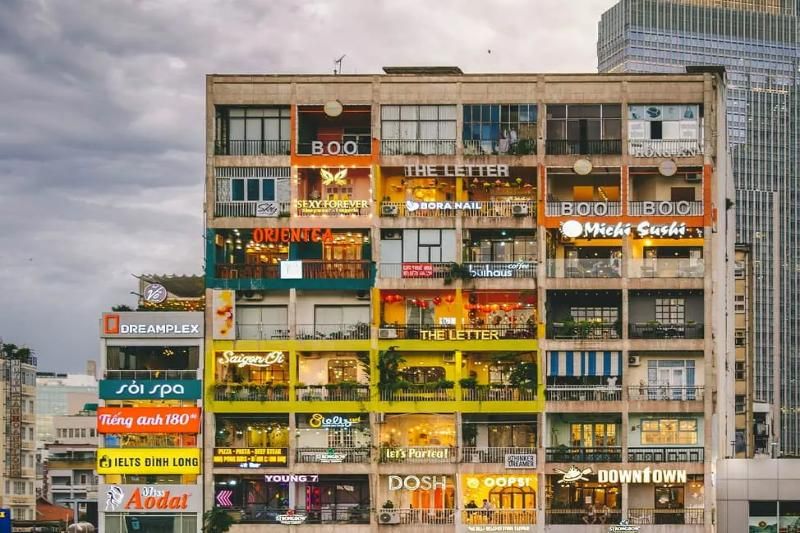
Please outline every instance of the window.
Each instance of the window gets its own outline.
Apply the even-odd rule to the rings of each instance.
[[[349,306],[321,306],[319,305],[314,307],[315,323],[317,327],[322,326],[351,326],[359,324],[369,324],[369,305]]]
[[[358,361],[355,359],[337,359],[328,361],[328,384],[338,384],[344,382],[353,382],[357,381],[357,377]]]
[[[735,331],[735,346],[742,347],[746,346],[746,330],[742,328],[737,328]]]
[[[456,105],[384,105],[381,109],[381,135],[383,140],[456,140]]]
[[[697,140],[701,138],[700,119],[700,105],[630,105],[628,109],[629,139],[634,140]]]
[[[698,440],[697,429],[697,421],[694,419],[643,419],[641,423],[641,445],[692,445],[697,444]]]
[[[658,323],[665,324],[685,324],[685,300],[682,298],[656,298],[655,318]]]
[[[580,322],[584,321],[601,323],[606,324],[613,324],[619,319],[619,309],[612,307],[572,307],[570,313],[575,322]]]
[[[735,361],[735,380],[742,381],[746,379],[746,363],[743,361]]]
[[[407,311],[407,319],[406,324],[409,326],[429,326],[434,324],[434,309],[435,307],[432,302],[426,300],[426,305],[423,307],[411,301],[406,301]]]
[[[617,446],[617,434],[618,426],[614,423],[573,423],[571,426],[571,445],[574,447],[594,447]]]
[[[534,152],[537,135],[536,129],[537,113],[537,108],[535,104],[517,104],[511,105],[505,104],[495,105],[463,105],[463,112],[464,120],[462,137],[465,142],[465,152],[472,153],[510,153],[528,154]],[[519,141],[528,141],[523,143]]]
[[[498,384],[502,385],[509,384],[509,379],[514,365],[510,363],[506,364],[497,364],[489,366],[489,384]]]
[[[352,427],[349,428],[342,428],[328,429],[327,440],[327,446],[330,448],[355,448],[354,437],[354,432]]]
[[[745,295],[741,294],[736,294],[734,297],[734,305],[735,313],[746,313],[746,302]]]
[[[235,178],[230,180],[231,184],[231,201],[275,201],[276,180],[273,178]]]
[[[288,141],[290,137],[290,109],[286,107],[262,108],[233,108],[219,107],[216,114],[216,135],[217,140],[244,141]]]
[[[536,427],[532,424],[489,424],[487,428],[488,430],[488,447],[511,448],[515,447],[532,448],[536,448]]]
[[[621,139],[621,108],[619,104],[602,104],[588,105],[579,104],[575,105],[547,105],[547,140],[565,140],[574,142],[604,140],[602,139],[616,140]]]
[[[443,367],[412,367],[403,369],[400,372],[402,379],[413,384],[424,384],[437,383],[445,379],[445,371]]]
[[[281,339],[288,338],[288,312],[286,306],[258,306],[236,305],[236,317],[237,339]]]
[[[745,265],[744,261],[736,261],[735,263],[735,267],[734,274],[736,279],[744,279],[745,277]]]
[[[746,397],[743,395],[735,395],[735,414],[744,414],[746,411]]]

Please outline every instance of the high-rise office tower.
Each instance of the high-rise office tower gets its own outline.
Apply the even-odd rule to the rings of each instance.
[[[622,0],[603,14],[599,24],[598,67],[601,72],[681,72],[685,66],[724,65],[727,78],[727,122],[729,149],[735,181],[736,226],[737,242],[749,244],[753,269],[752,308],[754,315],[752,336],[753,376],[748,376],[753,392],[752,436],[736,435],[738,443],[756,442],[755,454],[794,456],[800,454],[800,389],[800,367],[798,310],[800,306],[800,268],[798,244],[800,233],[800,205],[798,201],[798,118],[797,91],[798,75],[798,1],[792,0]],[[647,138],[666,138],[671,134],[663,129],[661,117],[652,117],[648,127],[634,134]],[[732,420],[728,430],[734,438]]]

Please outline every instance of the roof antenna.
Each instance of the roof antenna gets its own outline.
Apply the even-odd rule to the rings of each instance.
[[[346,53],[339,58],[334,60],[335,67],[333,72],[335,76],[336,75],[341,74],[342,68],[342,62],[345,57],[346,57]],[[337,69],[338,66],[338,71]]]

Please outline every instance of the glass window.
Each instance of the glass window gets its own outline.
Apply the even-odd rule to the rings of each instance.
[[[400,370],[400,374],[403,380],[407,381],[414,384],[424,384],[437,383],[445,379],[445,369],[442,367],[411,367]]]
[[[692,445],[697,444],[698,439],[697,430],[697,421],[693,419],[643,419],[641,426],[641,441],[642,445]]]
[[[685,300],[681,298],[656,298],[655,320],[663,324],[685,324]]]
[[[452,105],[384,105],[381,109],[381,135],[384,140],[400,139],[415,140],[455,140],[456,123],[455,118],[456,106]]]
[[[344,382],[355,382],[357,378],[358,361],[355,359],[336,359],[328,361],[328,384],[336,384]]]
[[[617,423],[573,423],[571,426],[571,434],[572,446],[577,447],[596,447],[617,446]]]

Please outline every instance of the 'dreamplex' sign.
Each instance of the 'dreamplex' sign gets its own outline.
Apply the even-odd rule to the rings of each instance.
[[[126,337],[131,338],[149,338],[160,337],[173,338],[177,337],[190,338],[202,338],[204,334],[203,329],[203,312],[120,312],[118,313],[104,313],[102,317],[101,337],[108,338]]]
[[[199,512],[202,507],[202,489],[194,485],[99,485],[100,502],[105,502],[102,510],[106,512],[117,512],[132,511],[150,513],[170,511],[185,512]]]

